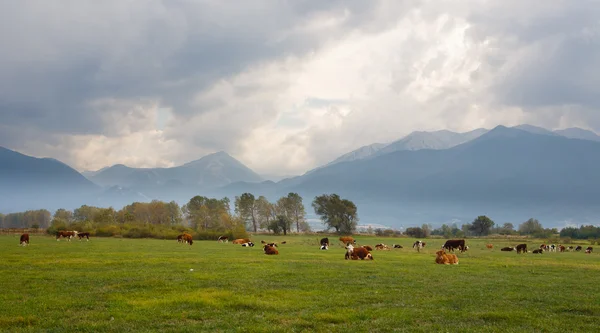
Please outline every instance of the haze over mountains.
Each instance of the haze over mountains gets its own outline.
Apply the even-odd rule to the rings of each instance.
[[[600,210],[594,203],[600,192],[600,178],[595,169],[600,163],[600,137],[592,132],[580,129],[569,129],[554,131],[527,125],[510,128],[499,126],[491,130],[479,129],[465,133],[446,131],[414,132],[403,138],[388,144],[373,144],[344,155],[321,167],[311,170],[303,175],[274,182],[265,180],[225,152],[219,152],[174,168],[133,168],[118,164],[93,172],[86,172],[87,179],[71,168],[55,160],[34,158],[0,148],[0,213],[41,208],[54,209],[62,207],[73,209],[82,204],[121,207],[134,201],[147,201],[155,199],[185,203],[194,195],[233,197],[247,191],[273,200],[292,191],[303,195],[308,214],[312,213],[310,203],[315,195],[334,192],[355,202],[359,208],[360,223],[379,223],[398,228],[429,223],[436,225],[454,220],[465,223],[482,214],[488,215],[498,223],[511,222],[518,224],[530,217],[536,217],[546,226],[564,226],[566,221],[595,224],[600,218]]]

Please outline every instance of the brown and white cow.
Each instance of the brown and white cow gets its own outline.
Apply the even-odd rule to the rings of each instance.
[[[585,253],[587,254],[591,254],[593,250],[593,247],[590,246],[586,248]]]
[[[20,236],[20,245],[24,246],[29,245],[29,234],[27,233],[25,233]]]
[[[486,244],[486,248],[489,249],[493,249],[493,244]]]
[[[372,255],[366,248],[362,247],[356,247],[358,248],[354,248],[350,256],[352,260],[359,260],[357,259],[363,260],[367,259],[368,260],[374,260],[373,256]]]
[[[386,245],[382,243],[375,245],[375,249],[380,250],[389,250],[389,247]]]
[[[267,255],[277,255],[279,254],[277,248],[273,246],[271,246],[267,244],[266,243],[263,247],[264,253]]]
[[[224,243],[228,242],[228,238],[229,240],[228,236],[221,236],[218,238],[218,242],[226,242]]]
[[[192,245],[193,243],[192,235],[188,234],[189,233],[184,233],[183,236],[183,241],[187,244]]]
[[[234,244],[240,244],[252,242],[251,241],[249,238],[244,238],[242,239],[236,239],[231,242]]]
[[[69,241],[71,241],[71,238],[76,237],[78,233],[77,231],[58,231],[56,235],[56,240],[59,241],[60,237],[66,238]]]

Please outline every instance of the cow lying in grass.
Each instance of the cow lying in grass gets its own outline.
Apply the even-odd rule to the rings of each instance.
[[[254,243],[250,242],[246,243],[241,244],[242,247],[254,247]]]
[[[244,238],[242,239],[236,239],[231,242],[234,244],[240,244],[252,242],[251,241],[249,238]]]
[[[353,244],[349,244],[346,248],[345,259],[348,260],[346,259],[359,260],[357,259],[363,260],[367,259],[368,260],[374,260],[373,256],[372,255],[365,247],[355,247],[351,245]]]
[[[263,247],[264,253],[267,255],[277,255],[279,254],[277,248],[273,246],[271,246],[267,244],[266,243]]]
[[[513,251],[516,249],[513,247],[505,247],[500,250],[502,251]]]
[[[436,257],[435,262],[438,264],[447,264],[445,265],[452,264],[458,264],[459,261],[457,256],[454,254],[447,254],[444,250],[440,250],[436,252]]]
[[[399,248],[399,249],[403,248],[403,246],[398,244],[393,244],[393,248]]]
[[[390,248],[386,245],[382,243],[375,245],[375,249],[380,250],[390,250]]]
[[[532,253],[535,254],[543,254],[543,249],[535,249],[537,250],[533,250]]]

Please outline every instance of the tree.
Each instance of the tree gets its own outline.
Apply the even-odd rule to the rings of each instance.
[[[254,232],[257,232],[258,228],[257,217],[257,208],[256,200],[253,194],[249,193],[244,193],[240,196],[235,196],[235,211],[238,216],[248,224],[252,227]]]
[[[298,233],[300,232],[300,224],[304,221],[306,213],[305,208],[303,204],[302,197],[296,193],[290,192],[286,198],[286,202],[285,204],[288,217],[296,224],[296,228]]]
[[[425,233],[422,228],[418,227],[410,227],[406,229],[405,234],[411,237],[416,238],[426,238]],[[382,233],[383,236],[383,230],[381,233]],[[382,229],[377,229],[380,230]]]
[[[275,224],[276,222],[278,228],[276,229],[283,231],[283,235],[287,235],[288,230],[289,231],[292,224],[292,220],[287,216],[283,215],[278,215],[275,219]]]
[[[55,212],[53,217],[56,218],[60,219],[66,222],[67,223],[71,223],[73,220],[73,212],[70,211],[62,208],[60,208]]]
[[[542,233],[544,229],[542,225],[537,219],[531,218],[525,222],[519,225],[519,233],[525,235],[529,235]]]
[[[325,195],[318,196],[313,200],[312,207],[314,208],[315,214],[319,215],[322,221],[326,224],[328,228],[334,228],[338,233],[347,234],[351,234],[356,230],[356,226],[358,221],[356,205],[352,201],[345,199],[341,199],[338,194]]]
[[[257,211],[257,215],[258,223],[261,229],[265,229],[270,230],[269,227],[271,221],[275,216],[273,204],[268,201],[266,197],[262,196],[258,196],[260,197],[256,201]]]
[[[478,236],[490,234],[489,233],[490,230],[494,225],[495,224],[489,217],[485,216],[479,216],[474,220],[469,228],[469,230],[473,232],[476,235],[480,235]]]

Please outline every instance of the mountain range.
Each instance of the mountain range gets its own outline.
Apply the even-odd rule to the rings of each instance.
[[[274,182],[264,179],[225,152],[218,152],[180,166],[169,168],[133,168],[123,165],[117,165],[81,174],[61,162],[52,159],[31,157],[0,147],[0,194],[5,199],[0,202],[0,213],[40,208],[55,209],[61,207],[72,209],[82,204],[121,207],[134,201],[174,200],[182,204],[197,194],[231,198],[244,192],[264,195],[273,200],[292,191],[303,195],[308,213],[313,196],[325,193],[337,193],[357,203],[362,223],[378,223],[398,227],[431,223],[435,225],[454,220],[468,222],[479,215],[486,214],[499,223],[510,222],[517,224],[534,216],[547,226],[564,226],[565,222],[594,223],[600,218],[600,210],[595,205],[595,199],[600,193],[600,176],[596,175],[595,167],[600,161],[600,137],[593,132],[577,128],[553,131],[529,125],[520,125],[513,127],[498,126],[490,130],[480,129],[464,133],[446,131],[414,132],[394,142],[372,144],[343,155],[302,175]]]

